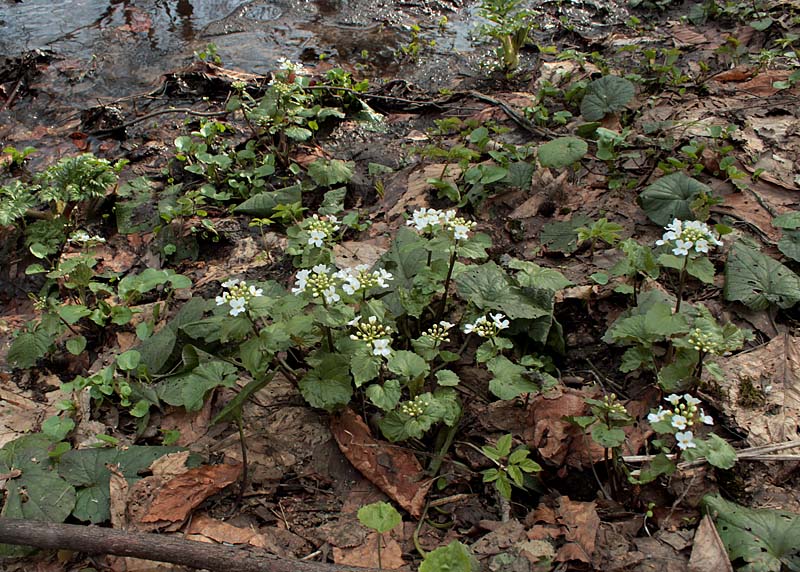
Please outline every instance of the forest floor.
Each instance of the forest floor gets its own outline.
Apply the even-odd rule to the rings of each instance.
[[[0,228],[0,383],[0,472],[4,517],[82,523],[265,549],[286,559],[415,571],[425,554],[459,540],[485,571],[735,569],[751,558],[768,570],[797,569],[800,498],[800,434],[800,342],[796,302],[800,301],[800,123],[797,81],[800,12],[793,3],[709,3],[683,6],[661,3],[608,14],[609,7],[543,5],[513,74],[491,68],[494,38],[469,55],[445,49],[446,21],[403,36],[394,29],[391,74],[366,54],[359,65],[317,59],[264,76],[235,70],[238,62],[207,58],[166,75],[152,91],[74,106],[59,103],[59,93],[91,78],[89,66],[42,52],[4,58],[0,65],[1,204],[8,223]],[[119,557],[5,548],[3,570],[183,570],[180,566]],[[338,299],[310,295],[299,274],[318,264],[388,270],[393,279],[355,296],[340,287]],[[719,247],[680,253],[656,244],[673,218],[704,221],[721,234]],[[352,338],[357,316],[376,316],[390,328],[391,354],[365,353]],[[362,525],[358,510],[380,500],[401,509],[402,521],[381,534]],[[460,240],[442,220],[415,233],[414,211],[458,209],[470,235]],[[671,394],[680,395],[698,446],[682,448],[686,425],[652,416]],[[483,340],[464,328],[490,312],[512,322]],[[233,278],[262,289],[236,314]],[[440,345],[426,346],[424,331],[442,320],[455,324]],[[449,569],[429,558],[427,570],[469,570],[473,564],[450,554]],[[110,163],[67,165],[65,159],[87,152]],[[537,464],[522,471],[502,438]],[[336,219],[315,244],[314,224]],[[118,34],[146,33],[146,20]],[[707,334],[718,345],[702,345],[694,335]]]

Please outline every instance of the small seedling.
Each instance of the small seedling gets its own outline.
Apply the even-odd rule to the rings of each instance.
[[[481,448],[483,454],[495,463],[496,467],[482,471],[484,483],[494,482],[497,490],[504,499],[510,500],[512,492],[511,484],[524,490],[524,473],[534,473],[543,470],[539,464],[528,458],[530,451],[522,445],[512,452],[512,434],[506,434],[498,439],[495,446],[488,445]]]
[[[357,515],[361,524],[369,528],[378,532],[377,554],[378,562],[378,567],[382,569],[381,550],[381,542],[383,534],[391,530],[403,521],[400,514],[391,504],[384,502],[377,502],[361,507],[358,511]]]

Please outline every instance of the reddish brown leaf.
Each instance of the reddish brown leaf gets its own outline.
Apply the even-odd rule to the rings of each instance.
[[[416,458],[410,451],[396,447],[372,437],[369,429],[360,417],[350,409],[346,409],[342,414],[332,420],[331,430],[342,452],[347,458],[363,475],[417,519],[420,516],[431,481],[423,481],[422,468]]]
[[[241,463],[231,464],[205,465],[191,469],[167,482],[156,494],[146,513],[139,519],[143,523],[165,525],[183,522],[192,510],[210,497],[237,480],[242,468]]]

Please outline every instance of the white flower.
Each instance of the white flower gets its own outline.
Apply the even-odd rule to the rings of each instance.
[[[690,241],[684,241],[678,238],[675,242],[675,248],[673,248],[673,254],[677,256],[684,256],[688,255],[689,251],[693,246],[693,243]]]
[[[257,288],[253,285],[250,285],[248,290],[251,296],[256,297],[262,296],[263,294],[263,289],[259,288]]]
[[[322,294],[326,303],[330,304],[341,300],[341,296],[335,291],[335,287],[332,285],[322,291]]]
[[[698,221],[682,221],[675,218],[665,229],[666,231],[661,238],[655,242],[659,246],[669,245],[673,247],[672,252],[677,256],[688,256],[692,249],[698,253],[707,254],[712,247],[723,245],[716,232],[705,223]]]
[[[709,415],[705,414],[704,410],[702,408],[699,410],[699,414],[701,422],[707,425],[713,425],[714,423],[713,418]]]
[[[246,301],[244,298],[235,298],[230,300],[230,316],[236,316],[241,313],[245,311]]]
[[[681,398],[682,397],[676,394],[670,394],[669,396],[665,398],[668,402],[670,402],[673,406],[677,406],[680,402]]]
[[[296,295],[305,291],[308,283],[308,279],[310,275],[310,271],[307,269],[299,270],[296,276],[295,287],[290,291]]]
[[[447,330],[453,327],[454,325],[455,324],[445,321],[440,321],[439,324],[443,329]]]
[[[496,314],[489,314],[493,322],[495,327],[499,330],[508,328],[510,324],[508,319],[506,319],[505,315],[501,313]]]
[[[317,274],[325,274],[329,273],[330,270],[328,266],[324,264],[318,264],[312,267],[312,271]]]
[[[453,227],[454,237],[457,240],[464,240],[468,239],[469,226],[458,224]]]
[[[223,305],[227,303],[229,295],[226,293],[222,295],[218,295],[215,299],[216,303],[217,306]]]
[[[675,435],[677,442],[678,447],[682,450],[685,450],[689,448],[696,448],[696,445],[693,440],[693,431],[687,431],[685,432],[677,432]]]
[[[239,284],[240,280],[235,278],[232,278],[222,283],[221,285],[223,288],[230,289]]]
[[[327,238],[327,234],[325,232],[317,230],[312,230],[309,234],[308,244],[320,248],[322,247],[324,243],[323,241]]]
[[[372,341],[373,351],[373,355],[387,357],[391,355],[392,350],[390,346],[391,340],[389,339],[377,339]]]
[[[690,406],[695,405],[695,406],[700,404],[701,400],[694,397],[686,393],[683,397],[684,401]]]
[[[647,418],[648,422],[653,423],[661,422],[669,412],[663,409],[663,407],[659,407],[657,411],[649,414]]]
[[[376,271],[377,275],[376,277],[377,285],[382,288],[389,288],[389,285],[385,282],[388,281],[393,280],[393,275],[389,272],[382,268],[381,268]],[[375,272],[372,273],[375,275]]]
[[[685,416],[679,415],[673,415],[671,421],[671,425],[675,428],[681,430],[685,429],[687,425],[687,420]]]

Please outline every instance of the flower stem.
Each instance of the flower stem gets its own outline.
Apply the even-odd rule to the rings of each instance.
[[[444,285],[444,293],[436,320],[438,322],[442,320],[443,318],[447,303],[448,292],[449,286],[452,276],[453,269],[457,258],[457,249],[455,245],[450,257],[449,266]]]
[[[689,256],[687,255],[684,259],[684,263],[680,273],[679,283],[677,295],[677,300],[674,314],[678,314],[680,311],[682,300],[686,279]]]

